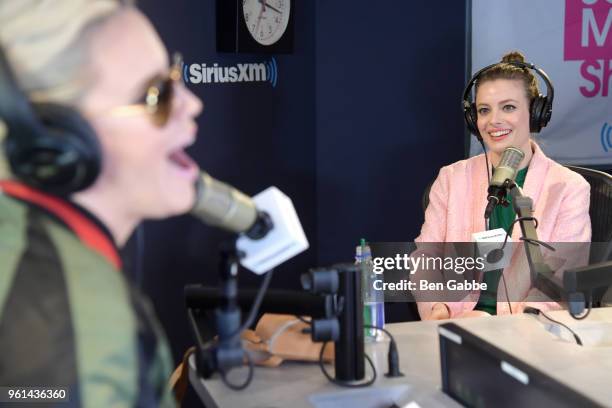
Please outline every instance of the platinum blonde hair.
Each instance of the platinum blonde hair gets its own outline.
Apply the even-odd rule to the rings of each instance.
[[[50,101],[75,105],[85,92],[91,80],[88,70],[88,61],[90,34],[94,29],[120,10],[127,3],[116,0],[1,0],[0,5],[0,42],[11,64],[12,69],[22,90],[27,93],[30,99],[37,101]]]

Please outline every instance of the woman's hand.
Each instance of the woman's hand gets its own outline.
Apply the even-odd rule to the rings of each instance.
[[[448,306],[443,303],[437,303],[432,306],[430,317],[431,320],[438,320],[449,319],[450,317],[450,311],[448,307]]]

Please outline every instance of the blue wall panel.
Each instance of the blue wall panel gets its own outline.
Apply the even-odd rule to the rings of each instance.
[[[275,55],[279,74],[276,88],[267,83],[188,84],[207,106],[199,121],[199,139],[190,152],[204,170],[252,195],[274,184],[293,199],[312,248],[279,268],[271,286],[298,288],[298,275],[313,266],[352,260],[354,248],[361,236],[371,241],[408,241],[415,238],[422,222],[421,194],[441,166],[463,158],[464,134],[460,101],[464,83],[464,44],[465,30],[464,1],[418,2],[399,0],[380,2],[365,1],[295,0],[295,50],[291,55]],[[142,287],[150,294],[170,338],[176,359],[192,342],[187,328],[181,290],[186,283],[216,283],[217,246],[226,235],[185,216],[165,221],[145,223]],[[270,56],[247,54],[218,54],[215,49],[215,0],[167,1],[151,0],[140,2],[140,7],[149,15],[169,49],[182,51],[186,62],[226,65],[269,60]],[[393,305],[387,310],[390,320],[414,319],[406,305]],[[260,279],[245,271],[240,276],[242,286],[255,286]]]

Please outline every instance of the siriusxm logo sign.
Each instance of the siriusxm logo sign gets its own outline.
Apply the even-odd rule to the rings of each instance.
[[[600,134],[601,142],[603,148],[606,153],[610,151],[612,152],[612,126],[610,125],[606,122],[602,127]]]
[[[201,63],[183,64],[183,79],[186,84],[195,84],[230,83],[253,82],[269,82],[274,87],[276,87],[278,78],[278,68],[275,59],[271,57],[271,60],[260,63],[250,63],[221,66],[217,63],[209,64]]]

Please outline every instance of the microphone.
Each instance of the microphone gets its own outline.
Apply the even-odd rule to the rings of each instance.
[[[504,150],[499,164],[494,170],[493,175],[488,190],[488,203],[485,212],[484,219],[489,219],[492,212],[496,205],[506,198],[506,180],[514,181],[517,173],[518,167],[524,157],[524,153],[520,149],[513,147],[509,147]]]
[[[239,260],[243,266],[257,274],[262,274],[307,249],[309,245],[292,202],[288,197],[275,187],[270,187],[251,198],[233,187],[214,178],[203,171],[196,183],[196,201],[190,213],[208,225],[222,228],[240,235],[236,242],[236,248],[245,255]]]
[[[208,225],[217,227],[237,233],[243,233],[251,239],[262,239],[273,227],[272,221],[267,213],[258,211],[252,199],[240,191],[227,184],[215,179],[205,172],[202,172],[196,183],[196,201],[190,213]]]
[[[221,306],[215,308],[215,324],[218,334],[218,341],[207,345],[201,342],[197,319],[192,310],[193,290],[186,292],[188,305],[188,315],[196,337],[197,355],[197,370],[207,378],[215,371],[220,371],[224,382],[233,389],[241,389],[247,386],[252,376],[252,363],[247,381],[240,385],[232,385],[227,382],[224,374],[233,367],[241,365],[245,356],[239,335],[243,327],[251,324],[255,317],[272,276],[270,272],[252,300],[248,296],[246,300],[253,302],[246,322],[241,323],[241,312],[238,305],[246,299],[240,299],[237,290],[237,262],[254,273],[259,274],[266,273],[287,260],[307,249],[309,245],[292,202],[289,198],[274,186],[270,187],[251,198],[227,184],[216,180],[203,171],[196,183],[196,199],[190,213],[209,225],[219,227],[240,234],[235,241],[235,248],[221,251],[222,261],[220,265],[221,285],[217,292]],[[280,301],[295,301],[295,297],[281,294]],[[212,297],[210,291],[204,290],[204,297]],[[301,305],[300,312],[313,308]],[[312,298],[302,301],[312,306]],[[274,302],[270,302],[270,308],[279,307]]]

